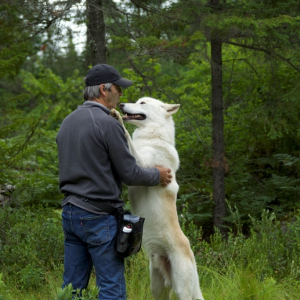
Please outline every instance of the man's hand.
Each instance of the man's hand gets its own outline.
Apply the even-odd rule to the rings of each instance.
[[[171,173],[171,169],[162,167],[160,166],[154,166],[159,170],[160,174],[160,183],[162,186],[166,186],[170,183],[171,183],[172,176]]]

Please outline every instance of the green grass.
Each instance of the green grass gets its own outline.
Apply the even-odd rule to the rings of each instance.
[[[210,241],[201,241],[201,230],[192,224],[183,223],[182,227],[189,238],[197,261],[202,292],[206,300],[300,300],[300,217],[296,216],[288,227],[288,231],[284,233],[274,215],[264,212],[260,220],[252,220],[252,224],[250,234],[247,238],[241,234],[230,234],[227,240],[223,240],[220,234],[216,233],[210,237]],[[61,291],[63,268],[63,237],[60,219],[60,214],[52,209],[38,208],[33,211],[13,210],[9,209],[0,211],[0,222],[2,230],[0,234],[0,300],[55,300],[64,293],[59,299],[70,300],[71,290]],[[126,260],[126,268],[127,300],[148,300],[153,299],[150,291],[150,280],[148,268],[148,259],[143,250],[136,255]],[[96,299],[97,290],[93,273],[84,300]],[[177,298],[173,295],[172,300]]]
[[[272,277],[265,278],[264,280],[260,280],[257,275],[248,269],[239,269],[233,263],[225,273],[221,273],[217,270],[199,266],[199,272],[202,291],[206,300],[295,300],[300,299],[300,282],[288,280],[277,281]],[[2,284],[0,280],[0,295],[1,293],[0,299],[11,300],[55,300],[61,285],[62,275],[62,266],[54,269],[52,272],[46,273],[44,284],[37,288],[26,290],[16,288],[16,284],[8,278],[2,278]],[[147,300],[153,299],[150,290],[150,281],[148,269],[148,260],[144,253],[142,252],[132,258],[126,260],[126,277],[128,300]],[[95,294],[95,277],[93,274],[88,288]],[[95,299],[90,296],[84,299]],[[177,299],[173,294],[172,300]],[[88,295],[92,294],[91,291]]]
[[[202,282],[203,292],[205,299],[224,300],[222,299],[235,300],[289,300],[293,300],[300,299],[300,291],[299,283],[292,284],[288,281],[278,282],[273,278],[271,277],[264,280],[259,280],[255,274],[246,269],[246,270],[237,269],[232,265],[232,270],[228,270],[227,274],[221,274],[215,271],[206,269],[205,272],[209,273],[206,279]]]

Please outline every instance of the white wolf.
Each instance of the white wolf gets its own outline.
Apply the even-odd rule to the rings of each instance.
[[[176,181],[175,173],[179,166],[178,154],[175,148],[175,134],[174,123],[171,115],[178,111],[180,104],[166,104],[153,98],[145,97],[140,99],[135,103],[121,103],[120,108],[124,115],[123,120],[139,127],[133,132],[132,140],[125,128],[130,150],[135,157],[139,165],[143,167],[152,167],[156,165],[171,168],[172,182],[164,188],[160,185],[153,187],[133,186],[129,188],[129,196],[132,212],[145,218],[143,245],[149,255],[150,265],[151,289],[154,299],[170,299],[171,287],[180,300],[187,300],[204,299],[201,293],[195,259],[188,240],[182,231],[179,224],[176,207],[176,199],[179,186]],[[122,123],[120,115],[114,116]]]

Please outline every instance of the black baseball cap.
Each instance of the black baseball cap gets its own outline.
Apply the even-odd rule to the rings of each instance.
[[[108,83],[113,83],[123,88],[125,88],[131,86],[133,82],[130,80],[122,78],[121,76],[115,68],[110,65],[106,64],[97,64],[89,70],[85,79],[86,86],[93,86]]]

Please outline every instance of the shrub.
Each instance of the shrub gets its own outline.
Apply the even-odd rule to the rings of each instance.
[[[0,263],[3,267],[3,271],[13,279],[18,284],[20,288],[31,288],[39,286],[44,283],[44,273],[53,269],[53,265],[63,263],[63,232],[61,228],[60,211],[55,211],[51,208],[37,207],[30,210],[21,208],[21,209],[11,208],[7,206],[0,211],[0,226],[1,230],[0,251]]]
[[[57,298],[54,300],[79,300],[77,299],[84,300],[93,300],[97,299],[98,293],[99,291],[97,287],[95,286],[88,290],[84,290],[80,293],[79,289],[75,290],[73,289],[72,284],[67,285],[64,289],[59,289],[57,293]]]
[[[223,240],[221,234],[217,232],[211,236],[209,241],[198,242],[196,249],[196,257],[200,265],[206,268],[219,270],[223,274],[227,274],[229,267],[233,265],[240,269],[245,269],[254,274],[261,281],[272,279],[281,280],[290,277],[300,280],[300,259],[297,253],[299,249],[299,233],[300,225],[299,218],[288,226],[288,234],[283,232],[280,222],[276,220],[275,214],[264,211],[259,220],[250,217],[251,221],[250,236],[246,237],[240,233],[236,235],[230,233],[226,241]]]

